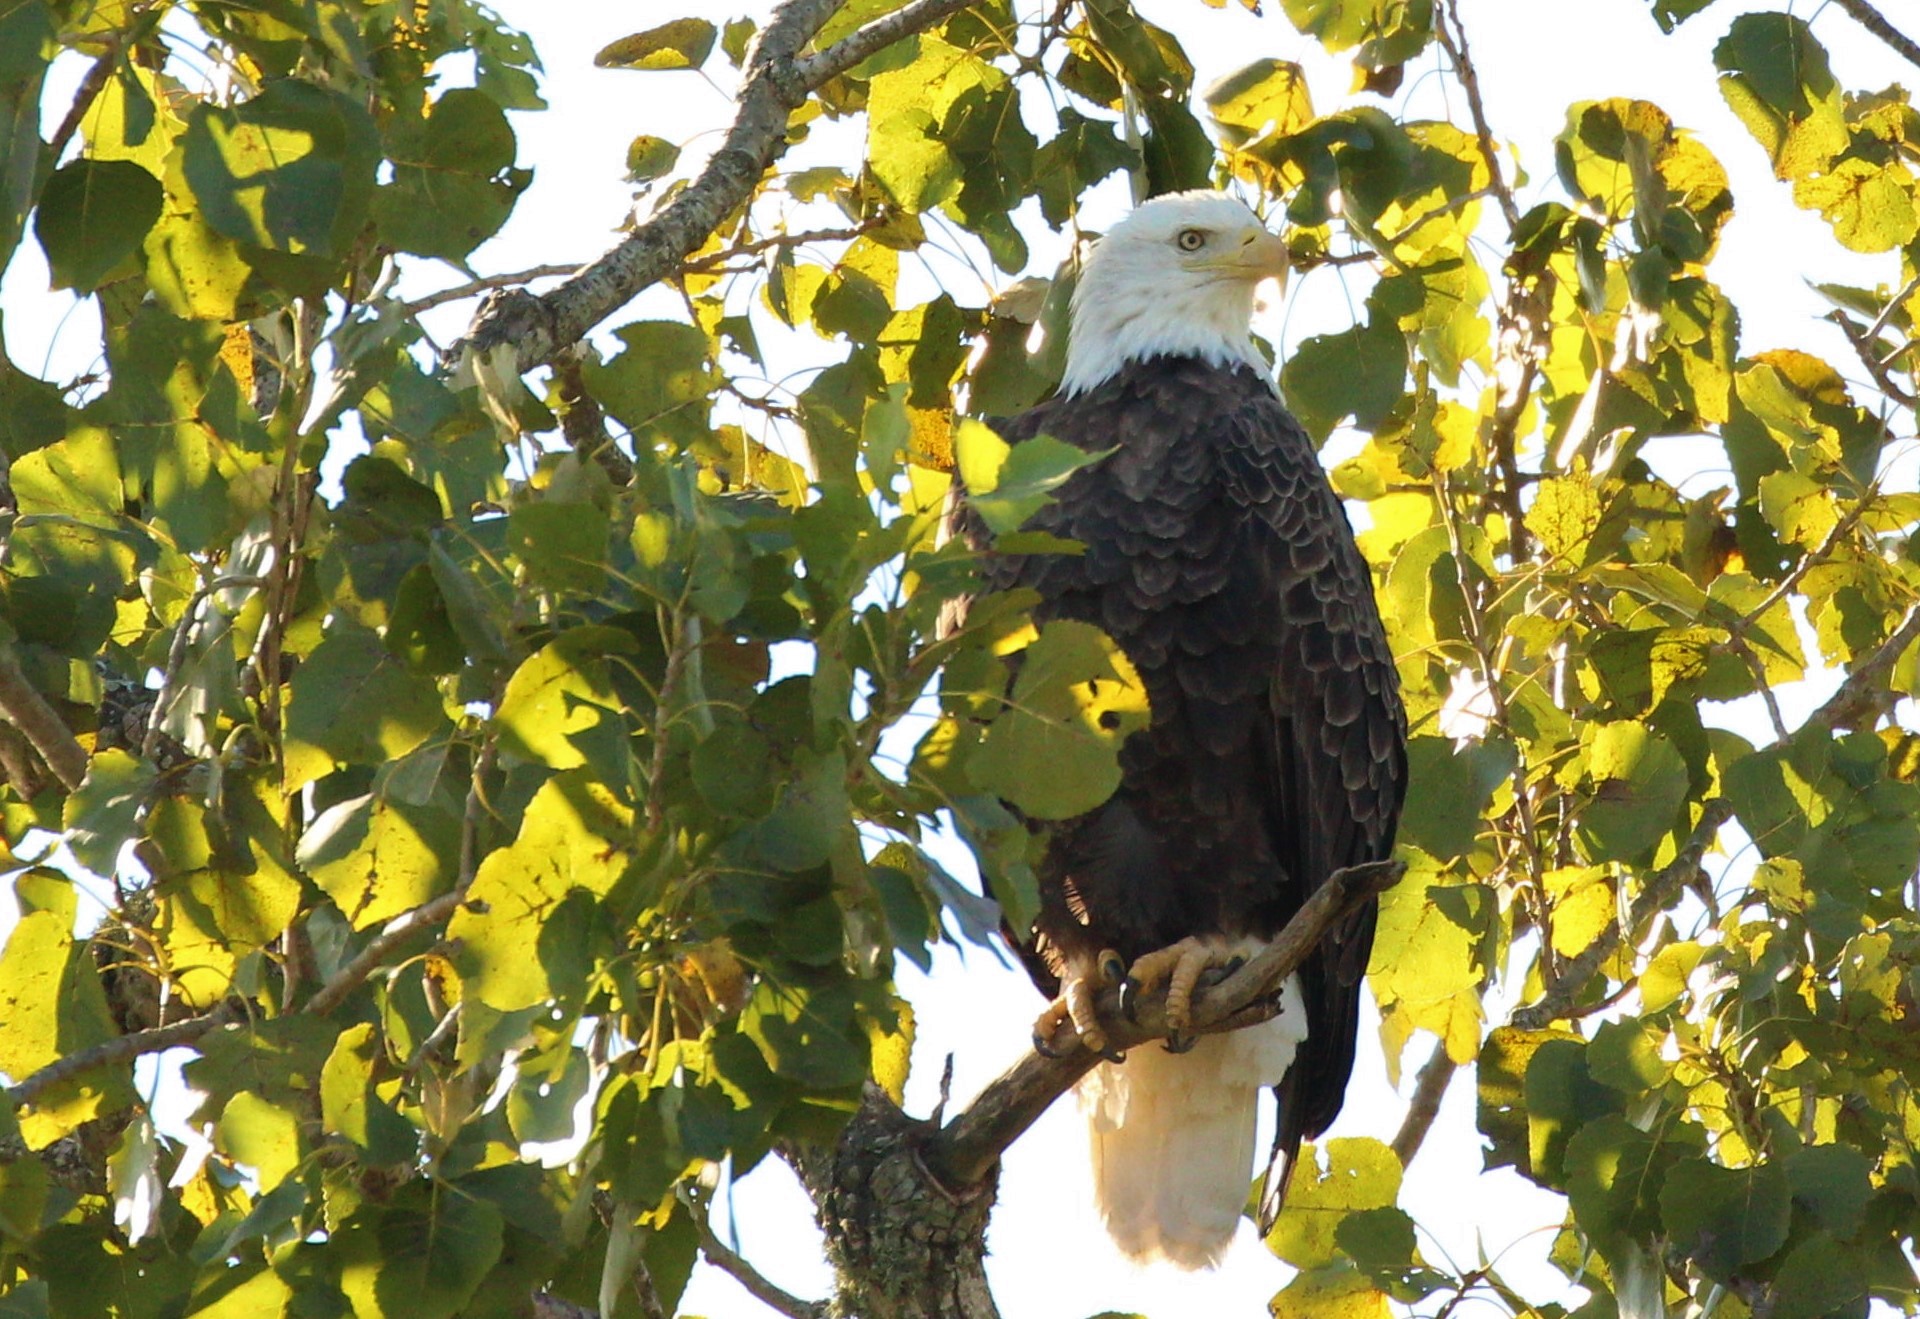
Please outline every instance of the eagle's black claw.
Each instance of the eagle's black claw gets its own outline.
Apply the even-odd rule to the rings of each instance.
[[[1110,1063],[1122,1063],[1125,1059],[1124,1052],[1114,1047],[1110,1046],[1100,1052],[1100,1056]]]
[[[1164,1046],[1165,1050],[1172,1054],[1183,1054],[1190,1051],[1197,1042],[1197,1036],[1185,1035],[1175,1032],[1167,1036]]]
[[[1128,1021],[1137,1023],[1139,999],[1142,989],[1140,982],[1131,975],[1125,975],[1119,982],[1119,1004],[1121,1011]]]
[[[1047,1059],[1057,1059],[1063,1055],[1053,1048],[1047,1036],[1037,1029],[1032,1036],[1032,1045],[1036,1053]]]

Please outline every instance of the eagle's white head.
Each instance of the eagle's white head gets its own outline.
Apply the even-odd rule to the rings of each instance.
[[[1062,393],[1072,395],[1098,386],[1129,363],[1164,355],[1191,355],[1222,366],[1245,363],[1264,373],[1265,362],[1251,340],[1249,327],[1257,284],[1266,277],[1285,278],[1287,248],[1242,201],[1214,191],[1191,191],[1155,197],[1136,208],[1096,243],[1075,289]]]

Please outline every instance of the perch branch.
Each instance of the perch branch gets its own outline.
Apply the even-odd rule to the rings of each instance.
[[[689,187],[600,258],[543,296],[519,293],[494,297],[482,306],[458,355],[509,354],[516,373],[547,362],[647,287],[677,270],[728,215],[747,203],[785,147],[788,118],[819,85],[886,46],[965,8],[972,0],[917,0],[863,27],[826,50],[802,57],[802,51],[845,0],[782,0],[748,56],[734,120],[722,144]]]
[[[1400,862],[1382,861],[1349,867],[1337,873],[1303,905],[1285,929],[1233,975],[1193,998],[1192,1032],[1211,1033],[1256,1024],[1279,1014],[1275,988],[1300,966],[1331,929],[1399,879],[1405,867]],[[1075,1040],[1053,1059],[1032,1052],[993,1082],[922,1151],[930,1171],[949,1188],[975,1186],[991,1173],[1003,1152],[1060,1096],[1100,1060]],[[1153,994],[1139,1004],[1135,1021],[1121,1015],[1116,990],[1103,991],[1098,1007],[1115,1047],[1125,1050],[1167,1036],[1164,993]]]
[[[1629,931],[1638,929],[1657,912],[1665,908],[1699,873],[1707,850],[1734,813],[1731,804],[1717,797],[1704,803],[1702,815],[1685,844],[1671,862],[1648,879],[1633,903],[1625,929],[1615,918],[1586,949],[1566,963],[1541,998],[1514,1011],[1510,1023],[1521,1030],[1540,1030],[1571,1013],[1581,992],[1619,947]]]
[[[69,791],[77,789],[85,778],[88,768],[88,756],[63,722],[21,671],[10,648],[0,646],[0,717],[15,726]]]

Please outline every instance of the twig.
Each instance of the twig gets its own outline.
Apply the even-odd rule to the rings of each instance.
[[[170,645],[165,668],[155,696],[140,748],[141,758],[151,761],[154,757],[167,712],[173,701],[171,693],[185,659],[186,650],[196,622],[198,610],[213,593],[219,590],[239,587],[264,588],[269,579],[253,575],[235,575],[218,578],[198,588],[186,603]]]
[[[748,1261],[720,1241],[712,1230],[706,1214],[697,1208],[691,1213],[699,1236],[701,1251],[711,1263],[734,1278],[746,1290],[765,1305],[791,1319],[821,1319],[826,1313],[825,1303],[805,1301],[787,1292],[766,1278]]]
[[[850,241],[879,226],[877,220],[855,226],[769,235],[732,246],[716,252],[688,260],[682,268],[686,273],[707,273],[722,267],[726,262],[745,256],[755,255],[775,248],[796,247],[825,242]]]
[[[1511,1025],[1523,1030],[1539,1030],[1562,1018],[1574,1008],[1577,997],[1619,947],[1627,932],[1639,928],[1657,912],[1664,909],[1699,872],[1705,855],[1721,829],[1733,816],[1732,805],[1717,797],[1703,804],[1701,817],[1676,858],[1647,880],[1632,904],[1626,928],[1616,919],[1554,977],[1541,998],[1512,1012]]]
[[[1865,334],[1842,312],[1836,309],[1826,315],[1825,319],[1837,325],[1855,351],[1857,357],[1873,378],[1876,385],[1887,395],[1909,409],[1920,407],[1920,399],[1893,379],[1886,363],[1879,357],[1874,340]]]
[[[22,673],[11,647],[0,645],[0,716],[17,728],[69,792],[78,789],[87,774],[89,757],[58,715]]]
[[[1878,713],[1880,702],[1884,697],[1884,678],[1905,652],[1920,636],[1920,605],[1911,610],[1898,629],[1864,661],[1853,669],[1837,690],[1809,718],[1803,727],[1832,728],[1851,725],[1869,713]]]
[[[788,118],[817,86],[878,50],[965,8],[972,0],[917,0],[863,27],[827,50],[803,58],[800,53],[845,0],[782,0],[747,58],[734,121],[721,145],[691,185],[599,259],[542,297],[523,293],[488,299],[456,356],[510,355],[516,373],[546,362],[646,288],[680,267],[722,221],[751,199],[771,165],[785,150]]]
[[[91,1070],[191,1043],[235,1018],[238,1010],[223,1002],[206,1014],[173,1024],[117,1037],[58,1059],[28,1076],[5,1092],[6,1101],[15,1108],[28,1104],[55,1085]]]
[[[431,900],[398,917],[304,1004],[301,1011],[311,1015],[324,1015],[332,1011],[356,988],[380,968],[388,954],[428,928],[449,917],[464,899],[464,889],[458,889]]]
[[[1339,870],[1304,904],[1285,928],[1264,948],[1234,974],[1193,999],[1191,1033],[1213,1033],[1268,1021],[1281,1010],[1273,990],[1302,964],[1330,929],[1396,882],[1405,868],[1401,863],[1385,860]],[[1075,1040],[1053,1059],[1032,1052],[992,1083],[922,1151],[928,1169],[949,1189],[975,1186],[992,1173],[1002,1153],[1060,1096],[1101,1059]],[[1125,1050],[1167,1036],[1164,993],[1157,993],[1140,1002],[1134,1022],[1120,1013],[1116,991],[1105,990],[1098,1006],[1114,1047]]]
[[[1458,1069],[1442,1040],[1421,1070],[1403,1122],[1391,1145],[1403,1168],[1409,1166],[1432,1127],[1447,1089]]]
[[[1920,68],[1920,44],[1896,30],[1886,18],[1864,0],[1835,0],[1840,7],[1870,32],[1879,38],[1909,62]]]
[[[1464,29],[1453,4],[1443,3],[1435,7],[1435,36],[1451,61],[1466,96],[1479,147],[1490,173],[1490,184],[1510,229],[1517,228],[1520,218],[1517,202],[1501,168]]]
[[[134,22],[115,33],[82,80],[72,104],[48,144],[45,160],[56,164],[128,48],[145,38],[157,23],[167,6],[161,2],[150,5]]]
[[[403,303],[400,311],[410,318],[430,309],[496,289],[520,286],[536,279],[573,275],[583,269],[583,262],[544,264],[523,270],[480,278]]]

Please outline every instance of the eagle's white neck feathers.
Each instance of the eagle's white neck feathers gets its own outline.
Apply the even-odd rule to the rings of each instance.
[[[1144,203],[1114,227],[1095,245],[1075,290],[1062,392],[1070,396],[1096,387],[1129,364],[1165,355],[1193,356],[1219,366],[1246,364],[1264,375],[1268,367],[1251,338],[1249,326],[1259,279],[1285,276],[1284,246],[1242,202],[1218,192],[1197,191],[1165,195]]]

